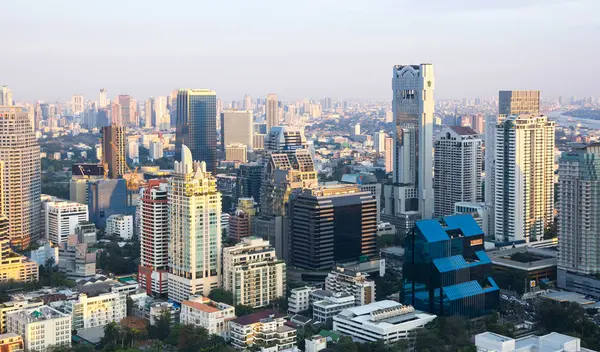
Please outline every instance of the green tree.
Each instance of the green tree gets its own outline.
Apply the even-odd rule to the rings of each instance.
[[[351,337],[347,336],[344,336],[340,337],[336,344],[334,348],[336,352],[359,352],[358,347],[358,345],[354,342],[353,341]]]
[[[157,339],[161,341],[165,341],[169,336],[171,332],[171,313],[168,311],[163,311],[160,316],[156,319],[155,324],[149,327],[149,334],[150,338]]]
[[[239,304],[235,306],[235,313],[238,317],[250,314],[252,314],[254,311],[253,307],[246,305]]]
[[[116,348],[120,336],[120,332],[119,325],[113,321],[104,326],[104,336],[101,341],[101,345],[105,348],[110,350]]]
[[[221,288],[216,288],[210,291],[209,296],[208,296],[211,300],[231,305],[233,305],[233,296],[232,292],[225,290]]]

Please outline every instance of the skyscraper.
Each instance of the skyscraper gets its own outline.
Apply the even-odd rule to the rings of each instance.
[[[235,197],[235,201],[240,198],[248,198],[252,197],[257,203],[260,199],[260,193],[262,181],[262,172],[264,168],[263,165],[256,163],[249,163],[245,164],[240,164],[237,170]]]
[[[73,114],[79,114],[83,113],[84,109],[84,99],[83,95],[77,94],[76,94],[72,96],[71,109]]]
[[[244,98],[244,102],[243,109],[245,110],[252,111],[253,109],[252,99],[247,93]]]
[[[141,255],[140,260],[140,264],[138,269],[140,286],[145,289],[148,294],[162,295],[167,293],[168,281],[168,254],[169,232],[168,201],[168,185],[166,180],[150,180],[141,190],[140,195],[140,199],[138,204],[139,210]]]
[[[244,144],[248,149],[252,149],[253,143],[253,119],[252,112],[248,110],[228,110],[221,113],[221,146],[224,150],[227,145],[238,143]]]
[[[111,125],[102,127],[102,154],[103,162],[108,168],[108,174],[110,178],[118,178],[125,174],[125,161],[126,163],[125,154],[126,149],[125,142],[125,127],[113,124]]]
[[[532,91],[499,91],[499,115],[507,116],[525,114],[538,114],[540,111],[540,91]]]
[[[154,97],[150,97],[145,103],[144,112],[145,116],[144,127],[146,128],[157,127],[156,120],[155,101]]]
[[[373,136],[373,147],[377,153],[381,153],[385,152],[385,142],[386,134],[382,130],[378,132],[376,132]]]
[[[268,134],[272,127],[279,125],[279,115],[278,98],[276,94],[268,94],[266,100],[266,116],[267,132]]]
[[[0,89],[0,106],[13,106],[12,90],[6,86],[1,86]]]
[[[482,168],[483,164],[482,141],[476,131],[469,127],[451,126],[443,129],[436,137],[434,141],[434,148],[435,152],[434,161],[435,166],[434,189],[435,216],[446,216],[454,213],[454,205],[458,202],[482,202]]]
[[[205,162],[207,170],[215,175],[217,162],[216,155],[217,140],[216,133],[216,94],[213,90],[199,89],[180,89],[177,96],[176,158],[181,155],[181,151],[182,145],[186,145],[191,151],[193,159]]]
[[[107,98],[107,90],[103,88],[101,90],[100,88],[99,101],[99,108],[103,108],[107,107],[108,103]]]
[[[118,95],[118,103],[120,107],[120,118],[123,125],[134,125],[134,117],[132,113],[132,109],[131,104],[132,100],[130,95]]]
[[[510,116],[497,125],[496,131],[495,150],[495,238],[499,242],[534,241],[541,239],[545,229],[553,223],[554,197],[554,186],[553,177],[555,129],[555,123],[548,120],[547,116],[536,114],[524,114],[517,116]]]
[[[433,213],[433,182],[432,178],[433,162],[433,142],[434,88],[435,84],[433,67],[430,63],[419,65],[397,65],[393,67],[392,87],[393,91],[392,109],[396,127],[395,133],[394,184],[385,187],[385,214],[401,217],[403,224],[401,230],[406,231],[411,229],[416,219],[420,218],[425,219],[431,218]]]
[[[207,296],[211,290],[219,286],[221,273],[221,194],[217,191],[215,178],[206,170],[205,163],[192,160],[192,151],[185,145],[181,145],[181,162],[175,162],[175,170],[173,176],[169,181],[168,199],[170,240],[169,245],[169,265],[168,286],[169,298],[177,302],[181,302],[188,299],[190,295],[199,294]],[[214,120],[214,114],[210,117]]]
[[[0,152],[1,182],[2,186],[1,193],[1,202],[2,214],[8,217],[10,229],[9,236],[12,246],[23,248],[27,247],[31,241],[37,240],[41,233],[41,206],[40,202],[41,186],[40,148],[37,142],[26,110],[20,107],[12,107],[2,106],[0,110]]]
[[[358,259],[377,255],[377,209],[375,197],[369,191],[360,191],[357,185],[335,185],[311,190],[307,189],[297,196],[292,197],[290,204],[290,248],[292,263],[295,267],[312,270],[323,270],[332,269],[336,262]]]
[[[154,99],[154,111],[153,116],[154,120],[152,122],[154,126],[159,128],[162,130],[169,130],[170,126],[170,122],[171,118],[169,110],[167,107],[167,97],[163,96],[159,96]]]
[[[393,172],[393,166],[394,144],[394,138],[388,137],[386,137],[384,141],[385,141],[385,169],[386,173]]]

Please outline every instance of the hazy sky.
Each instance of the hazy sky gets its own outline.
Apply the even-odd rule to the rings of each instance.
[[[11,86],[15,100],[65,100],[78,91],[88,99],[97,99],[99,88],[108,88],[110,97],[127,93],[141,100],[151,95],[165,95],[174,88],[212,88],[223,99],[242,99],[246,92],[255,97],[274,92],[284,99],[317,98],[331,95],[334,99],[349,98],[391,99],[391,73],[393,64],[433,63],[436,70],[436,98],[493,97],[499,89],[540,89],[545,97],[564,95],[600,95],[600,0],[256,0],[188,0],[144,0],[55,1],[0,0],[2,47],[0,51],[0,83]]]

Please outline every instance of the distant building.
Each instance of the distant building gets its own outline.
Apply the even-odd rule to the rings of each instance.
[[[255,202],[260,200],[260,190],[262,181],[261,177],[264,166],[257,163],[248,163],[246,164],[240,164],[237,170],[235,196],[236,199],[243,198],[253,198]]]
[[[126,170],[125,145],[125,127],[113,124],[111,125],[102,127],[102,158],[103,162],[108,168],[108,174],[110,178],[116,179],[123,176]]]
[[[109,216],[116,214],[134,214],[135,208],[127,205],[127,200],[128,196],[125,179],[108,179],[106,180],[99,180],[88,184],[88,206],[90,219],[98,228],[103,229],[106,227],[106,221]]]
[[[385,133],[382,129],[381,131],[377,132],[373,135],[373,147],[377,153],[383,153],[386,151],[385,146],[385,141],[386,135]]]
[[[97,239],[97,231],[96,227],[94,223],[89,221],[85,221],[79,223],[75,228],[75,233],[78,239],[78,243],[91,244],[96,243]]]
[[[351,336],[354,341],[366,343],[371,342],[383,341],[385,343],[390,343],[402,340],[409,340],[411,346],[416,339],[416,333],[427,324],[435,319],[437,315],[434,315],[419,311],[410,306],[406,306],[396,302],[388,300],[383,301],[375,302],[359,307],[346,309],[333,317],[333,330],[342,334]]]
[[[276,94],[268,94],[266,98],[266,123],[267,133],[269,133],[274,126],[279,126],[279,113],[278,98]]]
[[[71,316],[60,312],[48,306],[40,306],[42,307],[31,308],[7,314],[7,330],[23,337],[26,352],[27,351],[35,351],[44,352],[48,351],[50,347],[61,346],[71,347]]]
[[[106,221],[106,229],[105,233],[109,235],[116,235],[126,240],[130,240],[133,236],[134,232],[133,219],[133,215],[114,214],[108,217]]]
[[[478,351],[511,352],[515,351],[524,352],[551,352],[558,351],[581,352],[593,352],[593,350],[581,347],[581,342],[580,338],[573,337],[555,332],[542,336],[530,335],[516,339],[490,332],[486,332],[475,335],[475,345]]]
[[[384,141],[385,145],[385,169],[386,173],[394,172],[393,171],[393,167],[394,145],[394,139],[390,137],[386,137]]]
[[[237,143],[239,144],[231,144],[226,146],[225,149],[226,153],[226,157],[225,160],[228,161],[235,161],[243,163],[247,163],[247,153],[248,153],[246,145],[241,144]]]
[[[54,202],[47,202],[45,205],[45,212],[44,216],[45,220],[45,230],[46,238],[55,244],[63,243],[69,235],[75,233],[76,226],[81,222],[85,222],[89,220],[88,209],[87,205],[74,202],[64,201],[56,201]]]
[[[435,138],[434,143],[434,212],[436,216],[444,216],[454,214],[454,204],[458,202],[483,202],[483,186],[482,181],[483,159],[483,143],[477,132],[469,127],[452,126],[444,128]]]
[[[207,329],[209,334],[217,334],[229,341],[229,321],[236,319],[235,311],[235,307],[220,302],[216,302],[201,296],[197,297],[192,297],[188,300],[183,301],[181,305],[180,323],[193,325]]]
[[[377,207],[377,221],[379,224],[380,218],[380,208],[381,210],[380,202],[382,194],[382,185],[378,182],[377,178],[374,174],[368,173],[361,173],[357,174],[345,174],[342,176],[341,183],[354,184],[358,186],[361,191],[367,191],[371,193],[374,197],[376,201]]]
[[[234,304],[242,304],[257,308],[266,306],[280,297],[285,297],[286,277],[286,264],[281,260],[277,259],[274,248],[270,246],[269,242],[259,238],[247,237],[235,246],[223,248],[223,289],[233,292]]]
[[[164,154],[163,153],[163,146],[161,141],[151,141],[149,147],[149,156],[154,160],[162,158]]]
[[[259,312],[243,316],[231,321],[230,322],[230,329],[231,343],[234,348],[242,350],[249,348],[254,345],[268,344],[274,347],[279,351],[296,346],[296,329],[285,325],[285,320],[283,315],[275,311],[264,310]]]
[[[529,90],[531,91],[499,91],[499,115],[507,116],[525,114],[540,114],[540,91]]]
[[[245,145],[247,149],[252,150],[253,148],[253,116],[251,111],[247,110],[228,110],[221,113],[221,147],[224,148],[229,145],[234,144],[241,144]]]
[[[84,109],[84,99],[83,95],[77,94],[76,94],[72,96],[71,107],[72,113],[77,115],[83,113]]]
[[[484,234],[471,215],[463,214],[434,219],[417,221],[414,229],[407,237],[405,248],[405,262],[403,272],[403,282],[400,300],[405,304],[430,313],[444,316],[457,315],[469,317],[478,317],[498,308],[499,302],[499,288],[491,277],[492,263],[484,250]]]

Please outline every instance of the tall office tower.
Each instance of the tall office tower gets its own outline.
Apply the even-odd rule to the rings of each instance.
[[[155,127],[159,127],[156,123],[155,101],[154,97],[150,97],[145,103],[144,113],[145,115],[144,127],[148,128]]]
[[[267,132],[268,134],[273,126],[279,126],[279,115],[278,98],[276,94],[268,94],[266,100],[266,116]]]
[[[186,145],[191,151],[193,160],[205,162],[207,170],[215,175],[217,162],[216,153],[217,144],[216,129],[216,94],[213,90],[199,89],[180,89],[177,96],[177,116],[176,139],[176,158],[181,155],[182,145]]]
[[[434,185],[435,216],[446,216],[454,213],[454,205],[458,202],[481,202],[483,198],[482,179],[483,156],[482,141],[476,131],[469,127],[452,126],[444,128],[435,138],[434,143],[435,154],[434,159],[435,170]]]
[[[327,111],[332,109],[333,105],[332,104],[332,98],[328,97],[327,97],[322,100],[322,104],[323,110]]]
[[[312,190],[308,189],[293,198],[290,203],[290,249],[292,265],[299,268],[311,270],[325,270],[332,269],[336,262],[341,262],[349,260],[358,260],[365,257],[372,257],[377,255],[377,216],[376,201],[373,195],[368,191],[361,192],[356,185],[337,185]]]
[[[472,125],[471,123],[472,128],[476,131],[482,136],[485,132],[485,122],[484,115],[482,114],[475,114],[477,115],[473,115],[472,120]]]
[[[257,203],[260,199],[260,195],[262,180],[262,172],[264,168],[263,165],[256,163],[248,163],[244,164],[240,164],[237,170],[236,181],[235,197],[234,201],[240,198],[253,198]]]
[[[386,173],[394,172],[393,171],[393,166],[394,146],[394,142],[395,144],[394,138],[386,137],[384,141],[385,145],[385,169]]]
[[[265,137],[264,142],[264,149],[270,153],[288,153],[293,154],[296,149],[305,149],[307,146],[307,141],[303,129],[289,126],[276,126],[271,129]]]
[[[374,197],[376,201],[377,217],[377,222],[380,223],[380,200],[382,192],[382,185],[378,182],[377,178],[374,174],[370,173],[361,173],[357,174],[346,174],[341,177],[340,183],[347,184],[353,184],[358,186],[361,191],[367,191],[371,193]]]
[[[6,86],[1,86],[0,89],[0,106],[13,106],[12,90]]]
[[[87,204],[83,204],[69,201],[60,201],[56,202],[49,202],[44,204],[45,237],[54,244],[59,244],[66,241],[68,236],[75,233],[76,226],[81,222],[87,222],[89,219]]]
[[[546,228],[552,225],[554,205],[554,189],[553,178],[555,130],[555,123],[551,121],[544,115],[530,114],[525,114],[517,116],[510,116],[503,122],[498,124],[496,129],[495,200],[495,239],[500,242],[535,241],[541,239]]]
[[[433,67],[430,63],[419,65],[397,65],[393,67],[393,76],[392,83],[393,95],[392,108],[396,125],[395,134],[395,149],[393,184],[385,186],[385,214],[400,218],[400,230],[407,232],[414,226],[415,220],[420,218],[425,219],[431,218],[433,213],[433,182],[432,178],[433,164],[433,140],[434,88],[435,84]]]
[[[246,163],[247,161],[248,150],[246,145],[239,143],[231,144],[225,147],[226,154],[225,161],[233,161],[237,162]]]
[[[254,237],[247,237],[234,246],[223,248],[223,288],[233,293],[234,305],[243,304],[254,308],[265,307],[277,299],[286,295],[286,263],[276,258],[275,251],[268,241]]]
[[[140,198],[138,204],[139,212],[140,230],[139,235],[141,246],[141,250],[140,263],[138,269],[138,276],[141,287],[146,290],[148,295],[163,295],[167,294],[169,265],[168,258],[169,228],[168,201],[168,184],[166,180],[151,180],[140,190]]]
[[[244,110],[252,111],[253,109],[252,100],[251,98],[247,93],[244,98],[244,102],[243,107]]]
[[[170,243],[169,241],[169,265],[168,286],[169,298],[177,302],[181,302],[188,299],[190,295],[199,294],[207,296],[211,290],[219,286],[221,273],[221,195],[217,190],[215,177],[208,173],[204,162],[193,161],[192,152],[186,145],[181,145],[181,162],[175,162],[173,177],[169,181],[168,198]],[[209,116],[214,120],[214,114]]]
[[[71,110],[73,114],[79,114],[83,113],[84,109],[84,99],[83,95],[77,94],[76,94],[72,96],[71,106]]]
[[[133,126],[138,127],[140,126],[139,115],[139,107],[137,102],[134,98],[130,98],[130,124]]]
[[[485,190],[484,199],[486,206],[490,209],[489,222],[490,220],[489,233],[486,233],[487,236],[495,238],[495,213],[494,209],[495,205],[495,179],[496,157],[496,130],[498,123],[504,119],[504,116],[490,115],[485,116],[485,154],[484,158],[485,172]]]
[[[115,124],[119,126],[123,126],[124,124],[121,113],[121,107],[119,103],[117,102],[113,102],[111,103],[110,114],[111,118],[110,119],[111,124]]]
[[[137,161],[135,160],[139,160],[139,144],[137,140],[132,140],[127,143],[127,157],[135,162]]]
[[[373,140],[374,148],[377,153],[381,153],[385,152],[385,140],[386,136],[385,132],[381,130],[373,135]]]
[[[156,141],[151,141],[149,147],[149,157],[153,159],[154,160],[159,159],[163,157],[163,145],[161,141],[159,140],[154,140]]]
[[[103,108],[107,107],[108,103],[107,90],[103,88],[101,90],[100,88],[99,99],[99,108]]]
[[[154,98],[154,113],[153,115],[154,119],[152,123],[156,127],[160,128],[162,130],[169,130],[171,118],[167,103],[167,97],[162,96]]]
[[[115,179],[121,177],[125,172],[125,161],[126,163],[125,154],[126,149],[125,142],[125,128],[122,126],[114,124],[102,127],[102,150],[103,162],[108,169],[108,176]]]
[[[120,118],[123,126],[124,125],[133,125],[134,120],[132,120],[134,117],[132,113],[131,104],[131,96],[129,95],[119,95],[117,99],[118,103],[120,107]]]
[[[10,235],[11,245],[20,248],[26,248],[30,242],[38,239],[41,234],[41,207],[40,200],[41,188],[40,149],[31,126],[27,112],[23,108],[14,106],[9,107],[5,106],[0,108],[0,161],[2,168],[0,175],[2,180],[1,198],[2,214],[8,217],[10,226]]]
[[[507,116],[525,114],[538,114],[540,111],[540,91],[499,91],[499,115]]]
[[[224,150],[225,146],[236,143],[240,143],[246,145],[247,148],[251,150],[253,146],[253,118],[251,110],[242,110],[238,111],[234,110],[228,110],[221,113],[221,146]]]
[[[403,281],[400,299],[401,303],[412,305],[417,309],[441,316],[459,315],[471,318],[482,316],[498,308],[500,297],[499,288],[491,276],[493,264],[484,250],[484,233],[470,214],[461,214],[441,218],[417,221],[415,227],[407,237],[405,245],[405,262],[403,268]]]

